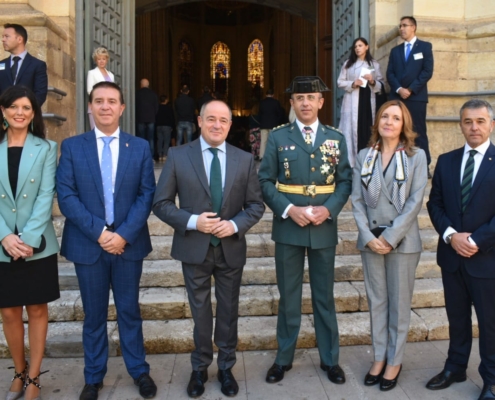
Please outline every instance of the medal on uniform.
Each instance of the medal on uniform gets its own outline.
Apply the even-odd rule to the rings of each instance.
[[[285,176],[286,179],[290,179],[290,174],[289,163],[290,162],[286,161],[284,162]]]

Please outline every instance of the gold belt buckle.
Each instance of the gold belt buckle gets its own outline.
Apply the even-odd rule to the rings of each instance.
[[[303,191],[304,195],[309,196],[315,196],[316,194],[316,185],[304,185],[303,187]]]

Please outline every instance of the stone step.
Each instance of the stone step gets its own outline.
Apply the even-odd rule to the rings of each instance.
[[[151,215],[148,219],[148,227],[150,232],[150,236],[173,236],[173,228],[159,220],[155,215]],[[338,218],[338,232],[350,232],[358,230],[355,221],[352,211],[343,211]],[[273,214],[270,212],[266,212],[258,223],[249,230],[249,234],[270,234],[272,230],[272,226]],[[420,229],[432,229],[433,227],[430,218],[426,209],[424,209],[419,212],[418,219]],[[65,220],[65,218],[61,216],[53,218],[55,219],[53,221],[57,237],[61,237]]]
[[[185,353],[193,351],[193,319],[181,319],[179,320],[151,321],[143,321],[144,342],[147,354],[176,353]],[[238,342],[237,351],[258,350],[268,350],[277,348],[276,335],[276,316],[239,317]],[[45,354],[49,357],[83,357],[82,339],[82,320],[72,322],[50,322],[49,326]],[[408,334],[408,342],[431,340],[448,339],[448,323],[445,308],[429,308],[411,310],[411,322]],[[365,312],[337,314],[340,342],[341,346],[352,345],[367,345],[371,344],[369,314]],[[313,319],[312,314],[304,314],[302,318],[300,333],[297,344],[297,348],[311,348],[316,346]],[[118,330],[116,322],[109,322],[107,330],[109,341],[109,352],[111,356],[121,355]],[[0,330],[0,358],[10,357],[3,330]],[[475,313],[473,313],[473,336],[478,338],[478,325]],[[26,347],[29,352],[29,345],[26,334]]]
[[[184,286],[181,263],[176,260],[160,260],[154,261],[144,260],[143,271],[140,284],[141,288]],[[242,285],[261,285],[276,284],[275,262],[273,257],[248,258],[243,271]],[[352,281],[363,281],[363,275],[360,255],[338,255],[335,260],[335,282]],[[440,269],[436,263],[436,253],[430,252],[423,252],[416,273],[416,279],[429,278],[437,278],[441,276]],[[61,290],[78,290],[78,285],[74,265],[69,262],[61,262],[59,266],[59,281]],[[303,278],[305,283],[309,282],[307,259]]]
[[[192,317],[185,287],[175,287],[173,288],[149,288],[141,289],[139,299],[142,318],[146,320],[167,320],[188,318]],[[276,285],[243,285],[240,290],[239,309],[239,316],[264,316],[277,315],[280,296]],[[334,294],[337,313],[349,312],[368,311],[368,306],[365,289],[364,282],[336,282],[334,288]],[[49,322],[81,321],[84,319],[84,314],[81,296],[79,290],[66,290],[61,292],[61,298],[48,304]],[[412,304],[412,308],[421,308],[440,307],[444,306],[443,286],[440,278],[432,279],[417,279],[415,286]],[[302,314],[313,314],[310,284],[304,282],[302,293]],[[108,313],[108,321],[115,321],[117,316],[113,297],[110,293]],[[216,309],[215,288],[213,286],[211,299],[214,311]],[[24,313],[24,320],[27,321],[27,315]]]

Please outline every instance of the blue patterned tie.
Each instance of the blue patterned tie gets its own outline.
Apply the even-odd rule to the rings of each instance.
[[[407,61],[411,51],[411,44],[409,43],[407,43],[406,48],[405,58],[406,60]]]
[[[110,142],[116,137],[101,137],[104,142],[104,146],[102,154],[101,165],[101,171],[104,195],[105,205],[105,211],[106,221],[108,225],[112,225],[114,221],[114,201],[113,194],[112,171],[112,155],[110,146]]]
[[[210,191],[212,203],[212,211],[216,213],[218,218],[221,208],[223,192],[222,187],[222,180],[221,167],[220,162],[218,156],[218,149],[209,147],[209,151],[213,154],[213,159],[211,163],[210,172]],[[211,235],[210,239],[210,243],[215,247],[220,244],[220,239],[213,235]]]
[[[465,166],[465,167],[461,184],[461,200],[462,212],[464,212],[468,202],[471,190],[474,170],[474,157],[478,151],[475,150],[470,150],[469,152],[470,154]]]

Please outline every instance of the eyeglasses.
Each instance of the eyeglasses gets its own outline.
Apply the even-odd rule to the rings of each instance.
[[[400,29],[401,28],[405,28],[411,26],[415,26],[411,24],[407,25],[409,24],[401,24],[397,27]]]

